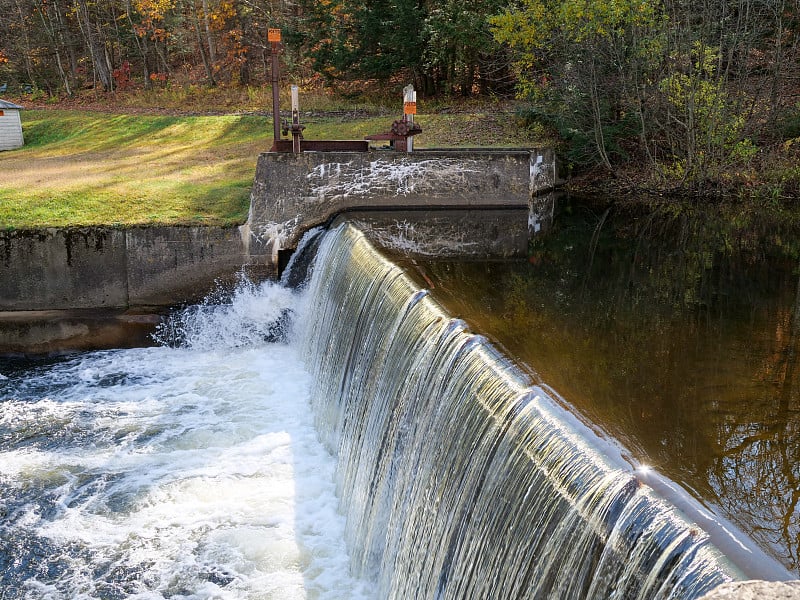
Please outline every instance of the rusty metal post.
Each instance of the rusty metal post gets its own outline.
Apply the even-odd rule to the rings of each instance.
[[[271,57],[272,61],[271,66],[272,97],[273,109],[273,129],[275,146],[281,137],[280,123],[279,78],[279,58],[278,54],[281,37],[281,33],[280,29],[268,29],[268,40],[271,45]]]
[[[299,108],[299,89],[297,85],[291,85],[291,92],[292,125],[291,128],[293,143],[293,151],[296,155],[300,153],[301,145],[300,141],[302,136],[302,130],[300,125]]]

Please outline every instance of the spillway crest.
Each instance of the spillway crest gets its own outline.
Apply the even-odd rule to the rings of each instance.
[[[381,256],[354,227],[344,225],[327,235],[320,247],[310,283],[302,351],[312,375],[312,403],[318,432],[337,460],[337,489],[346,517],[346,536],[356,576],[377,580],[377,598],[418,598],[693,598],[738,575],[705,535],[636,478],[635,472],[602,452],[544,390],[534,386],[483,338],[468,332],[464,323],[447,315],[395,265]]]

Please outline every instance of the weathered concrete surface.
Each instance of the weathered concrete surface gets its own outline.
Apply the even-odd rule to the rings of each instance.
[[[69,229],[17,230],[0,232],[0,310],[32,310],[62,308],[111,307],[126,306],[127,286],[125,268],[125,233],[121,230],[105,228],[87,229]]]
[[[158,320],[158,316],[139,314],[131,309],[167,306],[200,300],[219,282],[232,282],[243,269],[263,277],[263,266],[249,269],[245,240],[239,227],[152,227],[127,229],[101,228],[18,230],[0,232],[0,354],[21,352],[46,353],[69,349],[119,347],[143,344]]]
[[[699,600],[800,600],[800,581],[776,582],[753,581],[725,583],[704,596]]]
[[[391,254],[406,257],[421,257],[429,259],[463,259],[478,260],[501,259],[526,256],[529,239],[528,223],[530,214],[527,208],[474,210],[462,209],[382,211],[350,211],[343,213],[334,220],[334,225],[343,220],[347,220],[357,226],[373,244],[386,250]]]
[[[109,309],[83,309],[85,310],[52,311],[0,312],[0,354],[46,354],[77,350],[122,348],[147,346],[153,343],[151,336],[161,319],[160,314],[135,311],[125,311]]]
[[[557,182],[555,154],[550,150],[455,151],[422,151],[406,154],[383,151],[363,153],[332,152],[328,153],[308,152],[299,154],[265,153],[259,157],[252,194],[249,220],[249,254],[267,263],[278,264],[278,251],[295,247],[303,232],[312,227],[326,222],[333,216],[345,210],[361,209],[432,208],[473,208],[528,207],[533,195],[553,189]]]
[[[249,261],[239,227],[148,227],[128,230],[126,238],[126,266],[128,291],[127,306],[156,305],[166,305],[198,299],[208,293],[215,281],[232,279]]]
[[[429,256],[505,256],[523,249],[527,241],[524,220],[512,223],[494,209],[529,209],[537,227],[546,211],[537,195],[556,186],[555,156],[551,150],[440,150],[408,154],[382,151],[363,153],[266,153],[259,156],[248,223],[240,228],[198,227],[82,228],[0,231],[0,332],[0,352],[17,351],[22,347],[46,351],[78,346],[82,337],[102,340],[116,335],[87,316],[62,313],[63,323],[50,313],[36,315],[36,311],[112,310],[120,313],[134,307],[165,306],[201,299],[217,282],[232,281],[243,268],[262,277],[277,270],[280,250],[293,249],[306,229],[326,222],[339,213],[359,209],[432,209],[413,224],[390,217],[370,230],[373,236],[413,254],[413,248]],[[480,217],[445,217],[438,209],[477,208],[487,211]],[[128,327],[115,315],[104,319],[124,330]]]
[[[125,229],[102,228],[18,230],[0,232],[0,311],[63,310],[89,308],[124,308],[141,305],[167,305],[197,299],[206,293],[217,279],[231,277],[248,262],[243,238],[238,227],[153,227]]]

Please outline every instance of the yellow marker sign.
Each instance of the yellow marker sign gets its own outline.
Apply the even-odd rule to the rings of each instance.
[[[270,28],[268,31],[268,42],[281,42],[281,30],[279,29]]]
[[[417,114],[417,109],[416,102],[405,102],[404,105],[404,114],[407,115],[413,115]]]

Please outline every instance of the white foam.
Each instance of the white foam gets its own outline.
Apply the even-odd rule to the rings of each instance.
[[[60,559],[66,565],[54,580],[31,572],[23,579],[25,593],[34,598],[86,598],[114,594],[135,598],[187,597],[192,598],[358,599],[371,597],[369,585],[350,576],[344,528],[333,481],[334,461],[317,439],[309,404],[309,378],[292,346],[266,343],[233,330],[232,320],[267,322],[294,304],[290,292],[274,286],[249,290],[231,306],[213,308],[192,324],[191,349],[152,348],[93,354],[51,372],[51,381],[70,384],[49,397],[1,400],[0,426],[9,430],[16,444],[0,443],[0,481],[15,494],[30,486],[43,488],[54,509],[48,511],[36,504],[42,499],[20,497],[11,528],[0,535],[33,534],[63,552]]]

